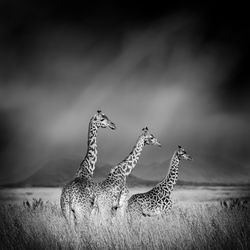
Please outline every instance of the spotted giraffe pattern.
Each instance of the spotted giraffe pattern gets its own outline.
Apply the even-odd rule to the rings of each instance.
[[[170,197],[177,180],[178,176],[178,171],[181,159],[190,160],[192,159],[191,156],[187,155],[185,150],[180,146],[178,146],[178,150],[174,153],[170,163],[170,168],[168,173],[165,178],[152,189],[145,193],[140,193],[132,195],[128,201],[127,211],[129,215],[133,218],[143,216],[154,216],[159,215],[164,212],[166,212],[170,210],[172,206],[172,201]]]
[[[98,127],[99,127],[97,123],[93,122],[93,118],[92,118],[89,124],[88,141],[88,148],[87,153],[85,157],[81,163],[76,173],[76,177],[84,177],[89,179],[93,177],[94,169],[95,169],[95,165],[97,161],[97,135]]]
[[[146,127],[143,131],[142,135],[140,135],[133,149],[129,155],[119,164],[112,168],[106,180],[98,184],[96,195],[96,207],[98,211],[104,218],[108,216],[117,214],[118,211],[123,214],[125,212],[124,208],[127,201],[128,194],[129,192],[126,183],[126,178],[131,172],[136,165],[138,161],[142,151],[145,145],[161,145],[153,135],[149,133]]]
[[[72,225],[74,225],[81,220],[84,219],[91,213],[94,202],[94,194],[92,177],[97,159],[97,142],[96,140],[98,128],[102,127],[104,128],[109,127],[112,129],[116,128],[114,123],[108,119],[106,115],[100,111],[98,111],[97,114],[92,117],[89,123],[88,138],[88,147],[86,155],[76,173],[75,178],[63,187],[60,201],[62,212],[67,221]]]

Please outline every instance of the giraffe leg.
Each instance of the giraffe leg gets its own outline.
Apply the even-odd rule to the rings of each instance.
[[[76,229],[77,226],[77,222],[76,211],[73,209],[71,209],[71,216],[72,226],[73,224]]]
[[[131,224],[135,221],[139,219],[140,219],[140,217],[144,216],[143,210],[141,204],[138,202],[135,202],[128,204],[126,211],[127,212],[129,224]]]
[[[123,188],[119,194],[119,196],[117,200],[117,206],[113,208],[117,211],[116,212],[115,215],[119,214],[120,217],[123,217],[125,215],[126,207],[127,207],[128,195],[129,192],[127,187],[126,187],[124,188]]]
[[[69,227],[72,232],[73,230],[76,234],[77,231],[76,229],[77,227],[77,221],[76,214],[74,208],[73,208],[69,205],[68,204],[67,211],[66,220]]]

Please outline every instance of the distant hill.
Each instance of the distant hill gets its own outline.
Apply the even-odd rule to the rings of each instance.
[[[8,185],[3,186],[22,186],[20,187],[29,186],[37,187],[44,186],[55,187],[62,186],[74,178],[75,173],[79,166],[79,161],[70,159],[59,159],[53,160],[48,162],[41,168],[33,174],[24,180],[20,182]],[[103,180],[107,177],[110,170],[112,166],[108,164],[103,164],[102,167],[97,166],[94,173],[94,180],[99,181]],[[133,187],[131,186],[145,185],[149,186],[158,183],[155,181],[145,180],[137,177],[131,174],[127,179],[128,186]]]
[[[196,155],[193,162],[187,161],[181,163],[179,174],[179,179],[177,184],[182,185],[210,185],[245,184],[249,183],[249,172],[248,168],[232,161],[227,160],[223,160],[217,157],[200,156]],[[4,186],[63,186],[73,178],[76,171],[79,166],[79,161],[72,159],[55,159],[49,161],[33,174],[24,180],[20,182]],[[170,159],[162,163],[154,163],[147,165],[138,164],[131,174],[127,179],[128,187],[142,185],[152,186],[154,185],[164,178],[168,171]],[[110,164],[98,163],[94,173],[94,180],[100,181],[106,178],[112,166]]]
[[[181,162],[179,173],[179,180],[189,183],[201,183],[216,184],[220,183],[225,184],[245,184],[249,183],[250,179],[250,167],[228,159],[223,159],[219,157],[206,155],[195,155],[193,161],[185,161]],[[170,158],[162,163],[153,163],[148,165],[144,165],[138,164],[132,173],[136,176],[138,176],[141,178],[155,180],[155,181],[160,180],[166,175],[169,169]]]
[[[60,186],[64,183],[65,183],[72,178],[79,165],[79,161],[74,160],[70,159],[56,159],[58,160],[53,160],[48,162],[42,167],[29,177],[23,181],[18,183],[18,185],[23,186]]]

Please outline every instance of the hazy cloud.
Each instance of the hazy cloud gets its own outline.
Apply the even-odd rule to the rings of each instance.
[[[18,64],[18,71],[13,67],[0,78],[1,152],[3,165],[1,169],[1,181],[21,179],[51,157],[79,157],[79,161],[86,148],[88,121],[98,108],[102,110],[118,125],[117,131],[101,130],[98,136],[99,150],[99,160],[103,162],[116,163],[123,159],[133,146],[143,126],[148,126],[167,149],[146,149],[141,161],[147,163],[166,160],[178,144],[182,144],[195,154],[203,153],[236,159],[243,164],[249,163],[249,150],[248,133],[249,117],[247,107],[242,107],[240,112],[230,112],[227,108],[228,96],[222,99],[218,91],[222,87],[230,93],[225,84],[237,65],[237,57],[237,53],[226,46],[224,48],[214,42],[204,43],[199,34],[201,28],[199,16],[185,15],[174,15],[169,18],[151,24],[146,27],[137,27],[118,36],[107,35],[102,38],[94,33],[76,27],[57,25],[40,30],[32,36],[31,47],[24,55],[28,55],[27,60],[22,60],[22,65]]]

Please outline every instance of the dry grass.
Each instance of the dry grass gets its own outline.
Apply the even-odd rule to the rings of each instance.
[[[244,209],[237,207],[230,209],[224,208],[220,206],[219,202],[206,202],[200,203],[196,202],[190,203],[185,202],[176,204],[170,213],[161,217],[148,218],[144,218],[129,225],[125,219],[116,220],[105,225],[99,220],[93,221],[89,226],[84,225],[80,233],[76,233],[70,230],[61,214],[59,206],[52,203],[34,200],[32,206],[22,205],[1,205],[0,214],[0,245],[2,249],[250,249],[250,217],[249,208]]]

